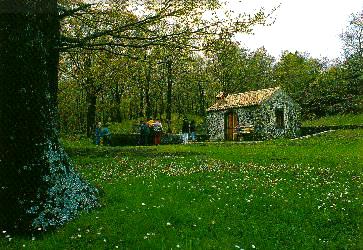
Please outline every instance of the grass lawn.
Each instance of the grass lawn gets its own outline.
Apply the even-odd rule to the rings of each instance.
[[[79,172],[89,181],[100,188],[102,207],[98,209],[82,215],[58,230],[28,237],[8,236],[4,232],[0,242],[0,249],[96,249],[315,249],[360,249],[362,245],[362,206],[363,202],[362,169],[363,129],[330,132],[322,136],[293,141],[285,139],[252,144],[221,143],[217,144],[170,145],[154,147],[97,147],[85,142],[64,141],[65,146]]]

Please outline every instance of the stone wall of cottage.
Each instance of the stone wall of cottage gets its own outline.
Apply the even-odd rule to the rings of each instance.
[[[208,113],[207,116],[206,122],[207,122],[208,133],[210,137],[211,140],[224,140],[225,138],[224,127],[225,117],[226,111],[222,110],[223,111],[213,111]]]
[[[262,139],[265,139],[281,137],[295,137],[299,133],[300,123],[300,109],[298,105],[294,103],[292,99],[282,91],[278,91],[277,93],[260,107],[259,113],[260,115],[256,125],[258,133]],[[276,122],[276,109],[280,109],[283,110],[284,118],[284,124],[283,128],[278,128]]]
[[[281,137],[294,137],[298,135],[300,126],[300,110],[299,106],[295,104],[291,98],[281,91],[278,91],[267,101],[261,105],[257,106],[238,108],[234,110],[237,114],[238,118],[238,124],[243,126],[250,125],[254,126],[257,139],[267,139]],[[231,110],[224,110],[220,111],[208,112],[207,119],[208,131],[211,140],[225,140],[225,114]],[[282,109],[284,114],[284,124],[283,128],[278,128],[276,122],[276,109]]]
[[[238,117],[238,124],[241,126],[255,125],[255,117],[259,115],[258,113],[258,109],[254,106],[252,107],[248,107],[235,109]]]

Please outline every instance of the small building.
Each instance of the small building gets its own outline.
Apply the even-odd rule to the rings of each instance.
[[[261,139],[265,139],[283,137],[295,137],[299,133],[300,123],[300,106],[291,99],[279,86],[275,88],[271,88],[235,94],[226,94],[222,92],[217,95],[217,100],[212,106],[207,109],[207,122],[208,132],[211,140],[243,140],[247,138]]]

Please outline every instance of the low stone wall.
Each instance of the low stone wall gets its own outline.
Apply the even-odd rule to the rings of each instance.
[[[292,140],[300,140],[313,137],[320,136],[330,132],[334,132],[336,130],[326,130],[321,132],[320,132],[306,135],[297,137],[295,138],[290,139]]]

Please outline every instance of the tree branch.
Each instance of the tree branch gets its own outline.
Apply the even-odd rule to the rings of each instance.
[[[68,17],[73,16],[78,12],[83,11],[85,11],[91,7],[95,5],[93,4],[88,4],[82,3],[81,5],[75,8],[67,8],[66,6],[59,4],[58,5],[58,10],[59,12],[58,17],[61,19]]]

